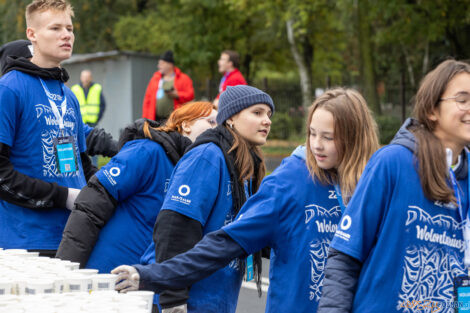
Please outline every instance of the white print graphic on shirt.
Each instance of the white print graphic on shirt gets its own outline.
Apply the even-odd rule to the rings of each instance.
[[[351,217],[349,215],[345,215],[344,217],[343,215],[340,225],[340,229],[337,230],[335,234],[335,236],[336,236],[348,242],[351,236],[351,235],[342,231],[346,231],[351,227],[352,223]]]
[[[51,99],[55,101],[60,101],[61,103],[62,99],[62,96],[58,94],[51,93],[47,90],[45,90],[47,96]]]
[[[189,195],[190,191],[190,187],[187,185],[181,185],[178,190],[178,192],[180,195],[181,196],[185,196]]]
[[[106,169],[102,171],[104,172],[103,173],[106,177],[112,186],[115,186],[117,183],[115,179],[114,179],[112,174]]]
[[[332,199],[337,199],[337,196],[335,190],[329,190],[329,197],[327,198]]]
[[[35,108],[38,121],[43,118],[46,125],[51,127],[44,127],[41,133],[41,137],[43,160],[43,175],[46,177],[74,177],[79,175],[79,172],[59,173],[56,164],[56,159],[53,146],[53,138],[59,137],[58,122],[55,117],[50,106],[36,103]],[[75,129],[77,120],[75,112],[72,107],[68,107],[64,116],[64,125],[69,135],[71,133],[73,134]],[[77,145],[75,145],[77,155],[79,154]],[[77,143],[77,136],[74,135],[75,142]]]
[[[170,183],[170,179],[166,179],[165,181],[164,192],[165,194],[168,190],[169,184]]]
[[[335,206],[330,209],[327,209],[315,204],[312,204],[305,206],[305,224],[307,228],[316,227],[317,232],[314,239],[309,243],[310,266],[311,272],[311,276],[309,296],[309,301],[319,301],[321,294],[321,288],[323,283],[324,271],[330,242],[337,228],[337,224],[333,221],[339,221],[341,216],[341,210],[339,205]]]
[[[230,180],[228,181],[227,190],[227,196],[231,195],[232,191],[232,181]]]
[[[189,199],[185,198],[185,196],[189,195],[191,190],[189,186],[185,184],[183,185],[181,185],[178,189],[178,195],[172,195],[171,198],[172,201],[175,201],[183,204],[190,205],[192,201]]]
[[[115,177],[119,176],[121,172],[120,168],[116,167],[111,167],[113,168],[110,168],[109,172],[111,176]]]
[[[397,310],[404,312],[418,312],[416,307],[403,305],[407,303],[429,301],[436,304],[453,301],[453,278],[462,275],[466,275],[463,263],[463,255],[458,255],[465,249],[463,240],[456,238],[454,233],[461,233],[465,222],[460,223],[450,216],[442,214],[432,216],[424,210],[416,206],[409,206],[408,215],[406,223],[406,232],[416,237],[418,242],[407,247],[404,259],[404,271],[397,306]],[[433,312],[453,312],[454,308],[442,306],[427,307],[420,307],[419,312],[429,313]]]

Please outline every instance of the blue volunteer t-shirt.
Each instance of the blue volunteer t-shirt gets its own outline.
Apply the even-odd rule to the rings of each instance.
[[[88,135],[92,132],[91,131],[94,129],[87,124],[83,124],[84,130],[84,134],[85,138],[89,136]]]
[[[463,225],[458,209],[454,206],[427,199],[423,193],[412,152],[401,145],[389,145],[376,152],[367,165],[354,194],[347,207],[331,245],[334,248],[361,261],[363,265],[359,279],[353,305],[353,312],[455,312],[450,304],[453,300],[453,277],[467,274],[463,261],[464,254]],[[468,179],[459,181],[465,216],[468,206]]]
[[[290,156],[270,175],[264,179],[257,193],[248,200],[243,207],[236,221],[224,227],[223,230],[232,238],[249,254],[256,252],[266,246],[271,246],[270,271],[270,284],[267,297],[266,312],[315,312],[321,295],[321,289],[323,281],[323,271],[325,266],[329,245],[341,216],[341,211],[334,187],[330,185],[323,185],[317,181],[312,180],[304,160],[296,156]]]
[[[61,186],[81,189],[86,183],[79,154],[86,151],[86,147],[82,121],[78,101],[68,87],[64,88],[66,94],[67,104],[64,120],[65,132],[67,136],[74,136],[79,171],[61,174],[57,168],[53,145],[53,138],[59,137],[59,125],[53,113],[47,96],[38,78],[18,71],[12,71],[0,78],[0,142],[11,147],[10,160],[15,170],[30,177],[49,182],[54,182]],[[50,249],[57,249],[69,214],[67,208],[59,208],[44,210],[33,210],[10,204],[5,201],[0,200],[0,248]],[[64,95],[61,87],[62,83],[56,80],[44,80],[46,85],[60,110]]]
[[[174,167],[161,145],[148,139],[138,139],[126,143],[117,155],[113,157],[107,165],[103,167],[95,174],[100,182],[118,203],[115,213],[101,231],[97,242],[86,266],[88,268],[95,268],[104,273],[109,272],[116,267],[123,264],[132,264],[139,263],[140,258],[152,241],[153,228],[162,204],[172,171]]]
[[[218,146],[212,143],[208,143],[196,147],[186,153],[176,166],[171,179],[169,189],[164,201],[162,208],[175,211],[200,222],[203,227],[203,235],[216,230],[230,223],[234,219],[232,202],[230,177],[223,153]],[[190,290],[188,302],[188,312],[225,313],[235,313],[239,291],[241,284],[241,273],[239,268],[240,264],[239,260],[234,260],[226,267],[193,285]]]

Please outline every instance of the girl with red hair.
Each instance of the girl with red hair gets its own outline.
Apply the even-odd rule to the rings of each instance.
[[[210,102],[192,102],[174,111],[163,126],[154,121],[143,119],[138,120],[124,130],[119,142],[120,150],[118,154],[89,180],[87,186],[82,189],[75,202],[74,208],[67,222],[57,254],[58,258],[79,262],[81,267],[94,268],[105,274],[118,265],[128,263],[137,263],[152,240],[152,231],[166,192],[167,185],[174,167],[188,146],[204,131],[215,126],[216,111]]]

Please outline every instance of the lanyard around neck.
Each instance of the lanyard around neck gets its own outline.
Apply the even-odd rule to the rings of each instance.
[[[463,211],[462,202],[460,193],[455,175],[452,169],[453,168],[449,168],[449,174],[454,192],[455,196],[457,199],[457,203],[460,216],[463,222],[466,218],[466,217]]]
[[[66,112],[67,106],[67,102],[64,85],[65,84],[61,83],[61,87],[63,95],[63,100],[61,104],[61,113],[59,113],[59,110],[53,98],[52,97],[50,92],[43,80],[39,78],[40,81],[45,93],[48,98],[52,110],[55,117],[58,122],[60,130],[62,131],[65,129],[64,122],[64,117]]]

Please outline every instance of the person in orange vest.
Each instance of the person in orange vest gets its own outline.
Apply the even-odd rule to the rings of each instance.
[[[194,90],[192,81],[189,76],[182,72],[179,68],[175,66],[174,56],[172,51],[168,49],[160,58],[158,64],[158,70],[149,81],[143,102],[143,117],[151,120],[162,121],[166,120],[173,110],[194,99]]]
[[[82,118],[84,123],[92,127],[96,126],[101,119],[105,110],[106,105],[102,90],[102,86],[100,84],[93,82],[92,72],[87,69],[81,72],[80,77],[80,84],[75,84],[71,89],[79,101]]]

